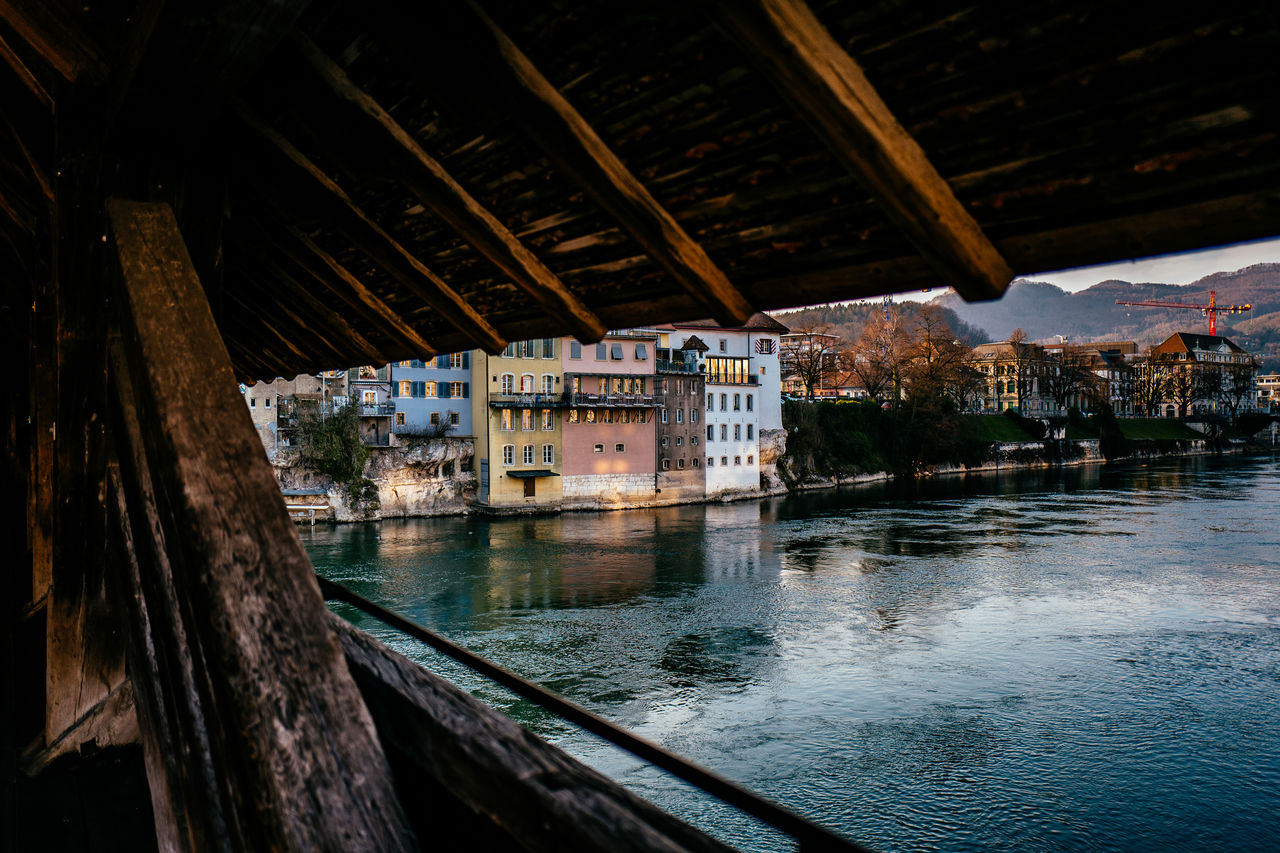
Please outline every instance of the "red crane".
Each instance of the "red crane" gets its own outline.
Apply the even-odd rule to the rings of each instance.
[[[1144,307],[1177,308],[1200,310],[1203,315],[1208,317],[1210,335],[1216,336],[1216,318],[1219,313],[1235,314],[1251,310],[1251,304],[1235,305],[1216,305],[1216,292],[1212,290],[1209,293],[1209,300],[1208,304],[1183,303],[1158,301],[1132,301],[1116,300],[1117,305]]]

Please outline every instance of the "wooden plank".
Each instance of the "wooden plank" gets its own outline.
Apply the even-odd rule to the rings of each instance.
[[[1002,294],[1014,276],[1010,267],[933,166],[918,143],[900,125],[857,64],[832,37],[803,0],[708,0],[712,19],[811,126],[837,158],[860,180],[871,195],[935,268],[944,284],[953,286],[966,300],[991,299]]]
[[[424,338],[346,268],[304,233],[292,226],[285,227],[291,241],[281,241],[276,244],[280,251],[310,275],[316,282],[360,313],[376,328],[408,348],[410,353],[420,353],[417,357],[428,359],[442,351]]]
[[[47,111],[52,112],[54,104],[52,96],[44,85],[31,70],[26,63],[0,35],[0,57],[11,69],[24,86]]]
[[[474,199],[453,177],[410,136],[381,105],[350,81],[345,72],[305,36],[295,35],[290,41],[336,99],[352,108],[339,113],[335,118],[344,122],[346,133],[362,132],[373,141],[374,151],[388,154],[396,176],[420,201],[447,222],[452,229],[511,278],[514,283],[535,299],[552,317],[564,321],[579,341],[592,342],[602,339],[607,329],[588,307],[487,209]],[[357,117],[357,122],[346,122],[347,115]]]
[[[83,34],[75,31],[72,23],[61,16],[50,4],[36,0],[0,0],[0,18],[48,64],[51,69],[69,83],[74,84],[83,78],[92,84],[102,82],[107,72],[106,66],[100,61],[96,51]]]
[[[284,510],[279,491],[232,375],[230,362],[168,206],[109,199],[110,238],[119,264],[119,339],[112,346],[112,384],[117,397],[113,413],[129,541],[132,594],[122,594],[133,615],[128,624],[130,659],[153,795],[162,797],[157,833],[180,848],[409,850],[416,848],[370,718],[340,655],[311,567]]]
[[[454,822],[470,821],[463,834],[501,831],[502,837],[487,839],[497,847],[534,851],[597,851],[615,853],[650,851],[725,851],[729,848],[653,806],[545,742],[445,680],[423,669],[332,614],[329,620],[393,760],[407,771],[399,777],[419,780],[417,793],[404,784],[401,792],[412,809],[438,820],[439,832],[458,832]]]
[[[23,771],[32,776],[38,774],[54,762],[64,757],[83,754],[109,747],[138,743],[140,739],[131,683],[126,679],[114,686],[112,690],[86,711],[52,742],[38,750],[27,750],[21,758]]]
[[[357,206],[343,190],[300,151],[271,127],[254,117],[240,104],[235,108],[242,122],[273,149],[295,172],[305,176],[298,188],[305,197],[304,205],[314,209],[304,210],[297,207],[300,201],[293,193],[264,185],[277,204],[305,215],[314,215],[318,207],[336,228],[419,299],[437,311],[444,319],[463,333],[477,346],[491,353],[501,352],[507,343],[490,324],[450,286],[436,275]]]
[[[745,322],[754,309],[707,254],[630,171],[584,119],[482,10],[472,2],[416,4],[378,22],[380,42],[389,47],[400,69],[432,90],[454,87],[465,91],[461,99],[475,99],[512,121],[631,235],[650,256],[723,324],[736,325]],[[441,64],[449,66],[449,74],[438,77]],[[432,54],[432,60],[423,62],[424,54]]]

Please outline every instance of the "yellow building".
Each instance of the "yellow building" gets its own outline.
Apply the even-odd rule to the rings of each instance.
[[[475,435],[475,469],[477,476],[477,507],[503,511],[556,510],[561,506],[562,437],[561,422],[563,403],[561,348],[562,340],[550,338],[511,342],[503,353],[494,357],[477,350],[472,356],[472,412]]]

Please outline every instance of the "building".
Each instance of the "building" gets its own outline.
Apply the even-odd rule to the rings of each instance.
[[[563,460],[561,489],[565,507],[651,502],[657,495],[655,411],[659,404],[655,392],[658,335],[638,330],[611,333],[596,344],[585,345],[569,337],[560,342],[564,353],[563,374],[565,409],[563,429]]]
[[[1257,408],[1257,364],[1252,355],[1223,336],[1180,332],[1172,335],[1152,350],[1142,369],[1163,371],[1166,379],[1166,390],[1159,409],[1167,417],[1196,415],[1209,413],[1230,415]]]
[[[298,421],[309,412],[320,415],[331,412],[335,406],[345,406],[348,400],[348,371],[328,370],[317,374],[299,374],[291,379],[277,378],[269,382],[259,382],[245,388],[243,393],[257,432],[270,459],[279,449],[296,446]]]
[[[1262,411],[1275,413],[1280,410],[1280,373],[1258,375],[1256,382],[1257,407]]]
[[[347,398],[340,401],[335,398],[335,405],[340,407],[349,404],[357,406],[360,412],[360,430],[362,443],[373,446],[389,446],[394,408],[389,381],[390,369],[387,365],[380,367],[365,365],[347,370]]]
[[[392,433],[420,436],[473,435],[473,414],[470,396],[472,379],[471,364],[473,356],[470,351],[437,356],[431,362],[417,359],[394,362],[390,365],[390,380],[394,406],[394,417],[391,427]]]
[[[673,350],[686,346],[695,336],[707,349],[697,348],[698,368],[704,379],[704,461],[707,496],[724,496],[753,492],[760,488],[760,431],[781,429],[781,378],[779,364],[779,338],[788,329],[767,315],[757,312],[742,327],[725,327],[708,320],[656,327],[666,333],[665,345]]]
[[[472,419],[475,438],[474,464],[477,476],[477,507],[497,511],[559,510],[562,500],[561,420],[564,403],[561,387],[561,339],[546,338],[511,342],[501,354],[493,357],[477,349],[470,354],[472,369]]]
[[[1009,409],[1015,409],[1025,416],[1039,416],[1056,413],[1058,407],[1047,394],[1043,381],[1049,362],[1044,347],[1036,344],[1005,341],[980,344],[973,349],[969,362],[983,377],[985,385],[982,396],[982,410],[990,412],[999,412]]]
[[[706,344],[695,335],[689,338],[678,348],[662,346],[657,351],[655,392],[659,403],[656,421],[657,463],[657,488],[662,501],[700,500],[706,493],[706,480],[704,463],[704,427],[703,410],[704,378],[699,369],[699,355],[707,350]]]

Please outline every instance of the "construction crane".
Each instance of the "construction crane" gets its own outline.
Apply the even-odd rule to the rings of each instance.
[[[1216,318],[1219,313],[1230,314],[1242,313],[1251,310],[1251,304],[1235,305],[1216,305],[1216,291],[1209,290],[1209,302],[1205,304],[1169,302],[1159,301],[1133,301],[1117,300],[1115,304],[1124,306],[1141,307],[1175,308],[1201,310],[1201,314],[1208,317],[1209,335],[1216,336]]]

